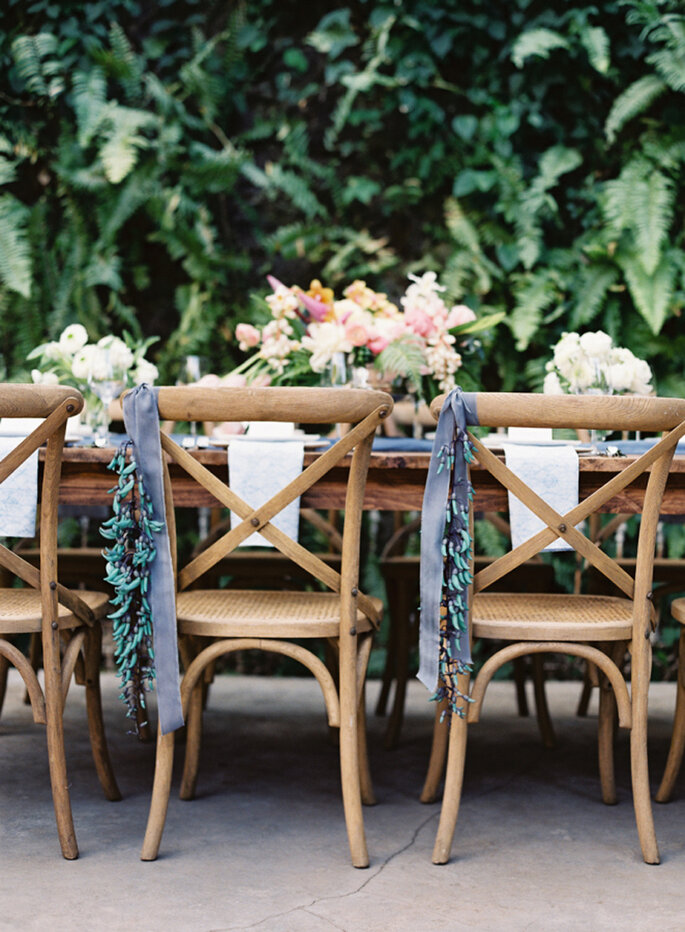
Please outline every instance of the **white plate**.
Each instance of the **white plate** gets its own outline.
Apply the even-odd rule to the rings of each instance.
[[[272,443],[278,443],[298,441],[303,441],[306,447],[315,447],[328,446],[330,441],[318,435],[312,435],[303,433],[284,437],[252,437],[248,434],[243,434],[219,436],[210,436],[209,441],[211,446],[220,447],[228,447],[231,443],[238,442],[247,442],[251,441],[257,443],[263,442]]]
[[[587,442],[559,439],[538,440],[530,439],[513,439],[501,434],[490,434],[480,439],[484,446],[491,450],[502,450],[504,445],[521,445],[534,447],[563,446],[567,446],[571,447],[579,452],[585,452],[593,449]]]

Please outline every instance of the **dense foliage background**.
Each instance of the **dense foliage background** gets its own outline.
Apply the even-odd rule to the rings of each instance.
[[[168,378],[180,349],[205,353],[225,372],[238,357],[232,326],[255,313],[250,294],[264,292],[266,272],[306,285],[313,276],[335,285],[359,276],[398,298],[409,271],[438,270],[453,299],[508,314],[484,348],[483,369],[470,374],[488,388],[538,388],[550,345],[564,329],[604,329],[654,365],[659,392],[685,394],[683,310],[685,299],[683,168],[685,157],[685,20],[678,0],[615,0],[594,5],[564,0],[466,0],[284,4],[276,0],[224,3],[189,0],[89,0],[5,0],[0,18],[0,366],[3,378],[26,374],[26,351],[75,320],[85,324],[93,337],[123,329],[162,336],[159,362]]]

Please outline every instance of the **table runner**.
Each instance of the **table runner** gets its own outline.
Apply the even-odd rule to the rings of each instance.
[[[22,537],[31,538],[35,536],[38,483],[38,451],[35,451],[0,484],[0,537]],[[0,461],[9,455],[25,437],[16,435],[12,437],[0,437]]]
[[[435,700],[447,698],[450,709],[460,716],[464,716],[464,703],[469,699],[458,690],[457,675],[471,671],[471,657],[468,624],[468,589],[471,582],[471,540],[469,530],[469,504],[473,494],[466,466],[474,459],[467,433],[467,425],[478,425],[475,396],[456,388],[447,396],[439,417],[424,495],[422,514],[420,588],[420,665],[418,678],[433,694]]]

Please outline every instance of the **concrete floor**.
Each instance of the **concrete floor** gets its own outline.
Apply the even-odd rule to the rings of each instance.
[[[432,710],[422,686],[412,684],[401,745],[394,752],[382,749],[383,720],[370,716],[371,757],[378,805],[365,811],[371,867],[361,872],[350,867],[339,792],[336,749],[329,741],[316,685],[310,680],[221,677],[211,690],[197,800],[185,803],[172,796],[160,860],[143,864],[137,859],[146,819],[153,765],[153,747],[128,736],[114,676],[103,678],[110,745],[124,801],[110,804],[102,797],[91,765],[81,693],[73,688],[67,707],[67,746],[73,808],[81,856],[75,863],[60,858],[53,817],[42,728],[33,724],[14,674],[0,722],[0,929],[59,932],[215,930],[406,932],[481,930],[682,930],[685,926],[685,772],[673,803],[654,807],[663,864],[649,868],[641,860],[630,799],[627,736],[621,732],[617,745],[619,805],[605,808],[599,800],[594,749],[594,720],[574,717],[578,684],[552,684],[549,694],[560,745],[553,752],[541,749],[534,720],[515,716],[511,684],[495,683],[487,697],[482,723],[472,728],[464,794],[451,863],[437,868],[430,861],[439,808],[417,802],[428,752]],[[651,707],[651,756],[654,782],[660,777],[668,741],[674,685],[656,684]],[[370,709],[379,684],[370,683]]]

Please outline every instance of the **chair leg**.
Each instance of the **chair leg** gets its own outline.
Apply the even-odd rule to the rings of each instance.
[[[388,700],[396,671],[396,646],[397,634],[395,620],[390,612],[390,623],[386,653],[386,658],[381,682],[381,686],[375,710],[375,715],[381,717],[386,714]]]
[[[392,710],[386,731],[384,745],[386,749],[390,750],[397,746],[403,722],[407,683],[409,672],[409,660],[412,635],[411,614],[408,607],[410,603],[411,593],[402,593],[403,609],[398,622],[395,644],[395,660],[394,664],[395,678],[395,690]]]
[[[195,796],[197,779],[199,767],[199,759],[202,735],[202,722],[204,691],[202,678],[200,677],[191,694],[188,712],[186,719],[186,742],[184,766],[179,797],[184,800],[192,800]]]
[[[353,643],[344,643],[341,637],[339,674],[340,678],[340,759],[343,805],[351,858],[354,867],[365,868],[369,866],[369,860],[364,830],[360,778],[358,719],[356,656],[356,636]]]
[[[4,700],[6,692],[9,665],[9,661],[4,656],[0,656],[0,713],[4,704]]]
[[[599,681],[598,748],[598,759],[602,801],[607,805],[615,805],[617,801],[614,766],[614,747],[616,704],[613,688],[605,675],[600,674]]]
[[[151,861],[157,858],[165,823],[170,793],[173,765],[174,739],[174,731],[162,736],[158,725],[158,733],[156,753],[155,770],[150,808],[141,855],[141,861]]]
[[[438,797],[438,789],[444,769],[449,735],[449,717],[446,711],[447,703],[443,699],[436,707],[431,748],[427,772],[420,798],[421,803],[434,803]]]
[[[59,840],[63,857],[72,860],[78,858],[78,848],[75,834],[69,793],[64,742],[62,690],[59,644],[59,635],[57,631],[49,633],[52,638],[49,651],[44,658],[46,720],[47,743],[51,786]]]
[[[121,796],[112,767],[104,729],[100,684],[101,645],[102,639],[101,628],[98,626],[87,631],[84,647],[86,703],[89,734],[94,763],[99,780],[107,799],[113,801],[121,800]]]
[[[638,657],[634,646],[631,662],[632,725],[630,743],[632,788],[637,828],[644,862],[651,864],[659,864],[660,860],[654,825],[649,782],[647,748],[647,727],[648,697],[647,692],[651,667],[651,645],[647,642],[641,646]]]
[[[674,785],[679,773],[685,749],[685,628],[681,628],[680,636],[675,711],[670,745],[666,764],[661,783],[655,798],[657,802],[664,803],[670,800]]]
[[[42,657],[42,651],[41,636],[37,633],[30,634],[29,649],[29,661],[32,668],[36,673],[39,670]],[[25,705],[30,705],[30,698],[27,690],[25,690],[23,701]]]
[[[589,704],[592,694],[592,690],[594,686],[591,669],[592,665],[587,661],[585,666],[582,691],[580,696],[576,713],[577,717],[586,717],[588,712]]]
[[[466,719],[453,714],[451,718],[445,785],[439,823],[432,858],[433,864],[445,864],[449,860],[453,838],[459,811],[462,790],[467,736],[467,724]]]
[[[516,691],[518,714],[522,717],[527,717],[529,713],[526,691],[525,692],[526,670],[525,658],[518,657],[513,660],[513,672]]]
[[[376,804],[376,798],[374,793],[369,763],[368,753],[366,719],[366,705],[365,688],[362,688],[358,712],[357,732],[358,738],[359,773],[361,798],[363,805],[371,806]]]
[[[543,746],[547,749],[553,749],[557,746],[556,738],[546,698],[543,657],[540,653],[532,655],[533,678],[537,720]]]

